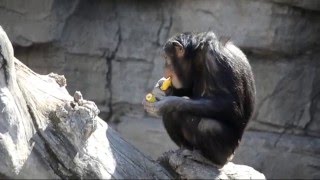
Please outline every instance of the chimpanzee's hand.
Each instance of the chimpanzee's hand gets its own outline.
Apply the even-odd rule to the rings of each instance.
[[[165,80],[167,79],[163,77],[163,78],[160,79],[156,84],[153,90],[152,89],[152,94],[155,96],[158,101],[162,99],[164,97],[169,95],[172,90],[170,86],[166,91],[161,90],[160,88]]]
[[[152,116],[156,117],[160,117],[162,115],[161,111],[161,107],[162,109],[166,104],[163,96],[162,100],[157,101],[152,103],[147,101],[146,101],[145,97],[142,102],[142,103],[146,112],[147,112]]]
[[[158,87],[154,87],[154,88],[151,93],[155,96],[156,100],[158,101],[162,99],[166,96],[166,93],[163,91]]]
[[[184,98],[173,96],[166,96],[168,97],[164,97],[160,100],[153,103],[151,103],[147,101],[144,99],[142,103],[144,105],[144,109],[151,115],[157,117],[159,117],[163,115],[163,113],[171,107],[173,107],[177,104]]]

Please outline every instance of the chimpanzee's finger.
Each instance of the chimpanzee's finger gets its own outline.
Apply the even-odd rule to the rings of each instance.
[[[165,92],[160,89],[161,88],[155,87],[152,92],[152,93],[156,98],[158,100],[164,99],[162,98],[166,96]]]
[[[154,108],[154,103],[151,103],[147,101],[145,101],[143,105],[144,105],[144,109],[149,110],[153,108]]]

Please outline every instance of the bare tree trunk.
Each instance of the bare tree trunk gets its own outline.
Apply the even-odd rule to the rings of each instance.
[[[236,177],[253,178],[264,178],[264,176],[252,169],[241,171],[243,176],[234,176],[234,172],[228,173],[228,169],[220,170],[212,166],[197,163],[186,159],[177,152],[168,153],[163,156],[160,163],[155,162],[141,153],[131,145],[125,141],[102,120],[97,116],[99,111],[94,102],[84,100],[80,92],[76,92],[72,98],[67,91],[65,78],[56,74],[40,75],[35,73],[14,57],[12,46],[6,34],[0,26],[0,109],[0,178],[101,178],[106,179],[113,178],[117,179],[124,178],[134,179],[139,178],[165,179],[177,177],[194,178],[232,178]],[[241,167],[235,164],[231,169],[237,167]]]

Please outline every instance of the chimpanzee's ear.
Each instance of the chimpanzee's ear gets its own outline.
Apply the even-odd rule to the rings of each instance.
[[[184,57],[185,51],[185,50],[182,44],[177,41],[172,41],[173,46],[174,46],[177,57],[180,58]]]

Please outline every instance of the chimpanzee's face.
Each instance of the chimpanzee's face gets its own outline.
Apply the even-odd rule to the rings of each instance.
[[[181,81],[175,72],[174,67],[172,62],[172,58],[169,57],[171,56],[165,55],[164,56],[165,63],[164,68],[164,77],[168,78],[169,77],[171,78],[173,87],[177,89],[182,88],[183,86]]]

